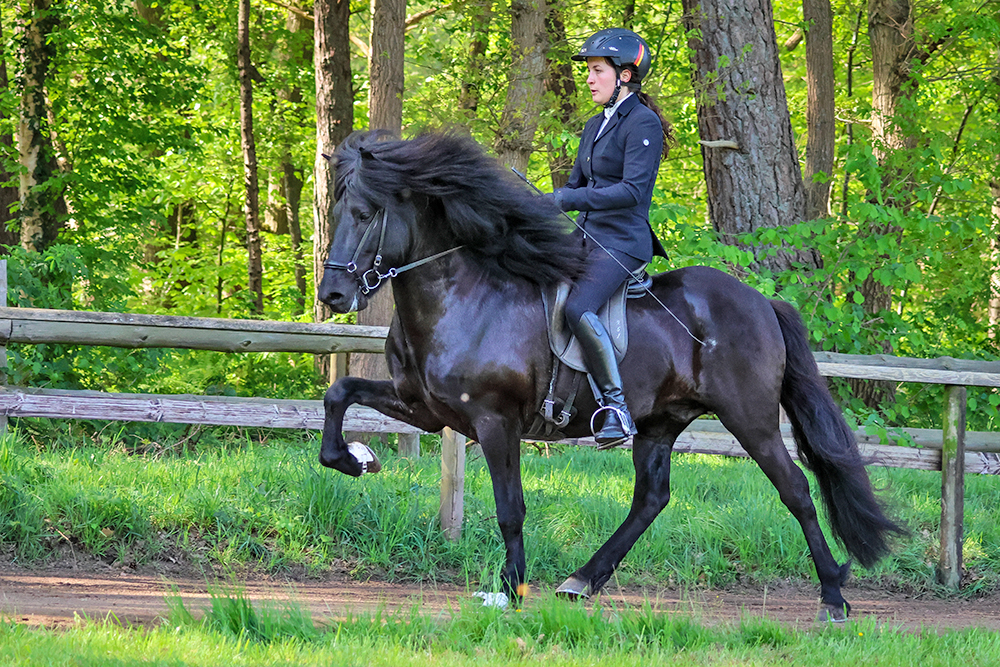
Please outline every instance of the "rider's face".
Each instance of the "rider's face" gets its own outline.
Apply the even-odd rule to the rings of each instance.
[[[589,88],[594,102],[600,105],[606,104],[612,97],[616,84],[617,75],[614,67],[604,57],[589,57],[587,61],[588,73],[587,84]],[[622,82],[628,81],[630,72],[626,69],[622,73]]]

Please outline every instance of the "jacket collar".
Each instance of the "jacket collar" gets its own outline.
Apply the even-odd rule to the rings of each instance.
[[[627,115],[638,104],[640,104],[638,94],[633,92],[619,104],[616,110],[608,120],[607,124],[596,139],[595,143],[599,141],[609,134],[612,129],[617,125],[619,119]]]

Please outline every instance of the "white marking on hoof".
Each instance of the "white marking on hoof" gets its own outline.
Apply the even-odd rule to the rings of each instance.
[[[571,576],[556,589],[556,595],[566,598],[573,599],[589,599],[590,595],[590,588],[588,584],[575,577]]]
[[[356,441],[348,444],[349,453],[358,461],[362,469],[362,474],[369,473],[377,473],[381,471],[382,466],[378,458],[372,449],[363,443]]]
[[[473,593],[473,597],[481,598],[483,601],[483,606],[505,609],[509,603],[509,599],[507,595],[501,592],[493,593],[478,591]]]

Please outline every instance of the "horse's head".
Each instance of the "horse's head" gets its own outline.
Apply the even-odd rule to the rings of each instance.
[[[542,286],[577,274],[583,260],[583,245],[570,240],[568,227],[554,201],[534,194],[470,138],[454,134],[424,134],[410,140],[385,141],[384,132],[354,132],[336,149],[335,180],[334,236],[317,296],[337,312],[360,310],[385,279],[464,248],[476,267],[501,280],[525,280]]]
[[[336,204],[333,211],[334,233],[317,297],[337,312],[351,312],[364,309],[372,295],[387,279],[395,276],[395,271],[406,258],[414,212],[407,192],[388,192],[370,187],[362,177],[364,162],[378,159],[362,144],[348,141],[338,151],[336,157]]]

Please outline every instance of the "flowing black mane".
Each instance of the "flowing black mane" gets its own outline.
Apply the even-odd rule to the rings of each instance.
[[[507,277],[513,275],[540,284],[576,276],[582,263],[582,248],[569,237],[570,227],[551,199],[539,196],[491,157],[472,139],[452,133],[428,133],[409,140],[387,139],[387,132],[354,132],[337,149],[335,157],[336,172],[335,195],[339,200],[348,190],[382,206],[387,200],[410,192],[428,196],[432,206],[441,206],[440,227],[434,231],[453,244],[462,244],[482,257],[484,266],[492,273]]]

